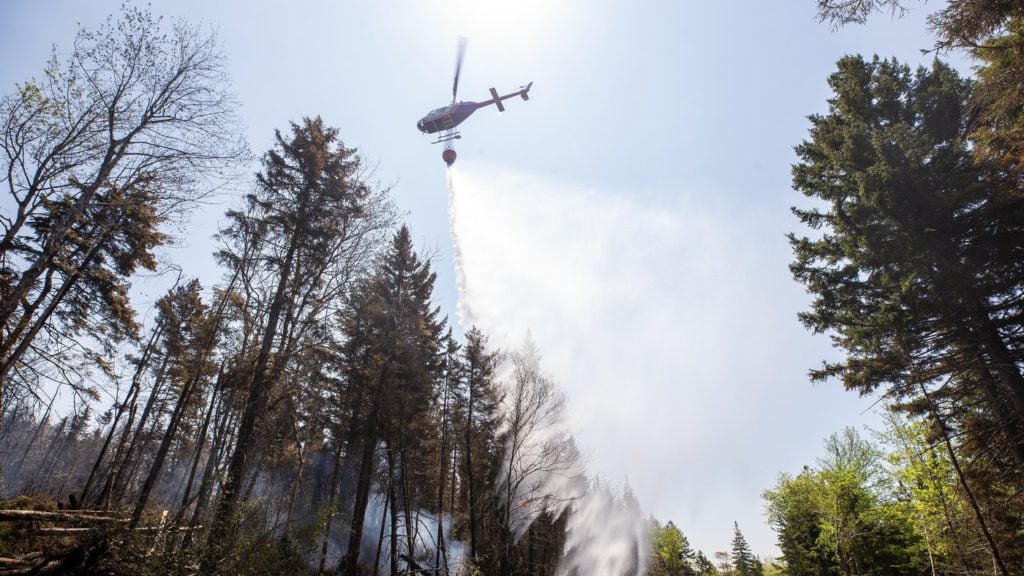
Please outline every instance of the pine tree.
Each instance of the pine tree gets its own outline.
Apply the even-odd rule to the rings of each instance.
[[[1020,373],[1021,345],[1008,329],[1015,325],[1024,276],[1019,272],[1017,247],[1024,244],[1024,222],[1000,200],[1000,184],[974,167],[963,131],[969,86],[943,63],[913,74],[895,62],[844,58],[830,81],[836,93],[827,116],[812,116],[811,139],[797,148],[801,162],[794,167],[794,186],[808,196],[826,201],[830,210],[793,209],[803,223],[823,233],[815,239],[790,236],[796,257],[791,269],[816,297],[811,311],[800,314],[805,325],[817,332],[835,331],[835,342],[849,353],[844,362],[830,363],[812,373],[814,379],[841,377],[848,388],[868,392],[888,383],[891,395],[917,396],[915,384],[949,376],[944,395],[971,394],[988,406],[988,415],[1004,429],[1003,442],[1024,465],[1024,376]]]
[[[356,292],[351,314],[345,324],[348,340],[344,350],[348,383],[360,408],[351,421],[345,457],[353,464],[344,466],[357,471],[347,553],[344,562],[346,574],[358,574],[359,555],[378,442],[384,441],[387,447],[387,466],[392,528],[390,543],[392,563],[398,563],[397,511],[405,516],[407,529],[411,530],[415,523],[410,523],[414,500],[425,504],[433,500],[434,490],[420,492],[419,482],[412,475],[432,466],[438,455],[426,453],[421,442],[428,432],[437,429],[430,410],[435,382],[441,375],[441,344],[445,321],[438,318],[438,310],[431,304],[435,275],[426,261],[421,261],[413,248],[408,228],[402,225],[384,256],[378,274]],[[411,557],[411,546],[407,545],[406,556]]]
[[[219,254],[220,260],[241,277],[255,310],[258,327],[252,350],[244,349],[238,360],[246,367],[244,403],[209,543],[215,547],[228,539],[243,486],[253,469],[258,439],[267,421],[275,387],[279,386],[303,345],[320,345],[321,329],[335,303],[348,290],[359,272],[354,263],[365,257],[390,215],[381,209],[380,198],[361,178],[361,164],[353,149],[344,148],[335,129],[325,127],[321,119],[306,119],[300,124],[292,124],[289,139],[277,131],[274,146],[263,158],[263,169],[257,176],[257,190],[248,196],[245,211],[229,211],[230,225],[221,233],[227,245]],[[205,569],[212,570],[217,552],[211,551]]]
[[[756,558],[751,551],[743,535],[740,530],[737,522],[734,522],[734,536],[732,542],[732,560],[734,569],[737,576],[761,576],[756,571],[755,562]]]
[[[935,50],[939,51],[962,50],[975,59],[978,81],[970,102],[972,117],[969,129],[975,144],[974,157],[988,170],[1010,174],[1019,184],[1024,168],[1024,95],[1020,88],[1024,78],[1024,14],[1018,1],[994,2],[987,0],[948,0],[942,8],[928,17],[929,28],[936,34]],[[902,15],[908,12],[902,0],[818,0],[819,17],[837,27],[852,23],[864,23],[871,12],[887,10]]]
[[[703,552],[698,550],[694,562],[695,572],[697,576],[715,576],[718,572],[714,565],[706,556]]]
[[[487,351],[487,338],[474,326],[468,333],[462,361],[464,369],[464,385],[459,401],[463,414],[463,433],[462,460],[463,488],[465,495],[469,541],[469,557],[475,561],[480,553],[482,536],[486,531],[484,522],[493,516],[493,497],[487,487],[497,474],[501,447],[497,437],[499,396],[494,378],[499,354]]]
[[[971,472],[962,475],[965,493],[998,500],[987,505],[990,510],[1016,511],[996,514],[1002,535],[987,540],[998,565],[998,546],[1022,547],[1020,490],[1024,482],[1024,344],[1021,327],[1024,270],[1020,265],[1020,247],[1024,245],[1024,224],[1013,174],[989,170],[975,162],[967,135],[967,108],[972,86],[940,61],[914,72],[895,62],[848,57],[840,61],[829,81],[835,93],[826,116],[812,116],[811,139],[796,148],[801,161],[793,169],[795,187],[809,197],[826,202],[825,207],[793,210],[815,233],[815,238],[790,236],[796,259],[790,269],[815,297],[812,309],[799,317],[814,332],[830,332],[848,356],[812,372],[813,379],[841,378],[847,387],[865,394],[880,388],[911,412],[928,416],[942,436],[961,436],[960,449],[971,456]],[[986,503],[973,503],[979,523],[989,524],[981,515]],[[973,488],[965,483],[974,474],[981,475]],[[982,490],[976,488],[997,485],[1004,489]]]
[[[201,285],[195,279],[183,287],[173,290],[157,304],[160,314],[159,322],[167,326],[165,341],[165,353],[170,360],[169,376],[174,388],[174,407],[165,426],[162,440],[143,484],[128,529],[134,529],[139,521],[159,478],[163,475],[163,466],[172,445],[179,433],[187,434],[189,425],[194,421],[208,386],[216,371],[213,354],[217,341],[218,320],[210,315],[200,296]]]
[[[439,422],[436,479],[437,484],[435,512],[437,516],[434,544],[435,551],[434,562],[435,569],[449,571],[449,566],[446,542],[450,535],[446,533],[444,517],[454,518],[457,508],[455,495],[457,480],[456,456],[458,439],[453,439],[458,413],[455,403],[463,371],[460,359],[461,347],[455,340],[450,326],[444,338],[442,369],[443,376],[438,380],[437,403],[437,418]]]

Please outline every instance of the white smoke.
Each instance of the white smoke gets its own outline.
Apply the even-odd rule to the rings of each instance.
[[[440,562],[435,565],[437,558],[437,515],[425,509],[417,509],[408,520],[412,525],[414,548],[410,552],[406,538],[406,518],[401,513],[398,517],[399,535],[397,546],[400,557],[399,564],[404,566],[406,561],[401,555],[411,559],[422,569],[438,570],[444,572],[446,568],[451,574],[461,574],[465,555],[463,542],[451,538],[451,515],[442,513],[441,519],[444,536],[444,552]],[[386,570],[391,561],[391,548],[390,531],[391,517],[388,498],[378,485],[368,502],[364,523],[360,552],[361,562],[370,566],[377,562],[380,568]],[[348,532],[343,520],[339,519],[338,528],[333,531],[327,566],[338,565],[347,546]]]

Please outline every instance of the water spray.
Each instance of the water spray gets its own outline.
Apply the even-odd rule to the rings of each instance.
[[[572,574],[586,574],[594,576],[619,576],[646,572],[648,557],[648,520],[629,488],[618,489],[591,477],[581,459],[566,470],[556,463],[548,473],[535,473],[511,493],[507,473],[497,489],[499,498],[508,498],[510,503],[509,526],[515,538],[521,537],[541,514],[565,520],[566,539],[556,573],[560,576]],[[486,292],[487,282],[493,280],[484,262],[474,256],[496,236],[505,233],[498,224],[504,208],[491,189],[469,173],[449,167],[446,173],[449,208],[449,220],[458,295],[458,318],[463,326],[483,324],[483,328],[503,330],[494,323],[493,300],[488,300]],[[547,452],[567,452],[576,444],[567,423],[568,415],[554,409],[538,425],[540,432],[517,451],[520,460]],[[506,445],[503,470],[544,469],[532,461],[510,462],[511,452]],[[515,398],[513,370],[507,364],[498,380],[513,388],[505,390],[506,403]],[[508,425],[511,408],[504,404],[501,409]],[[528,278],[504,278],[505,282],[529,282]],[[542,373],[539,363],[530,367],[539,377]],[[488,180],[501,182],[498,187],[509,186],[492,174]],[[562,445],[566,450],[554,450]]]
[[[448,199],[450,234],[452,239],[454,268],[455,268],[458,297],[457,311],[460,323],[464,326],[473,326],[476,322],[470,307],[468,289],[464,267],[463,251],[458,232],[457,214],[454,170],[450,168],[446,172],[446,178],[448,193]],[[446,152],[451,151],[452,161],[448,162],[449,166],[454,162],[455,153],[454,149],[446,149]]]

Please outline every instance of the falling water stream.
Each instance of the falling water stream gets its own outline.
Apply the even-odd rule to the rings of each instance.
[[[572,481],[553,473],[534,489],[549,497],[549,502],[556,503],[546,511],[556,516],[567,514],[565,545],[557,573],[561,575],[625,576],[645,573],[648,557],[648,521],[628,487],[617,490],[603,482],[590,480],[583,474]],[[448,195],[450,232],[453,244],[453,256],[458,292],[458,313],[461,326],[471,326],[477,323],[469,280],[472,271],[466,270],[466,261],[460,237],[460,226],[462,219],[486,215],[469,215],[465,213],[456,189],[457,175],[453,167],[446,171]],[[565,429],[565,422],[558,422],[555,427]]]

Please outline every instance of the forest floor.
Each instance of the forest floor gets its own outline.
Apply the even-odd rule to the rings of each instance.
[[[7,500],[0,500],[0,576],[27,574],[38,575],[61,574],[91,574],[116,576],[141,573],[148,540],[150,552],[163,536],[158,530],[148,529],[143,537],[128,534],[127,525],[127,514],[105,511],[70,509],[47,497],[21,496]]]

